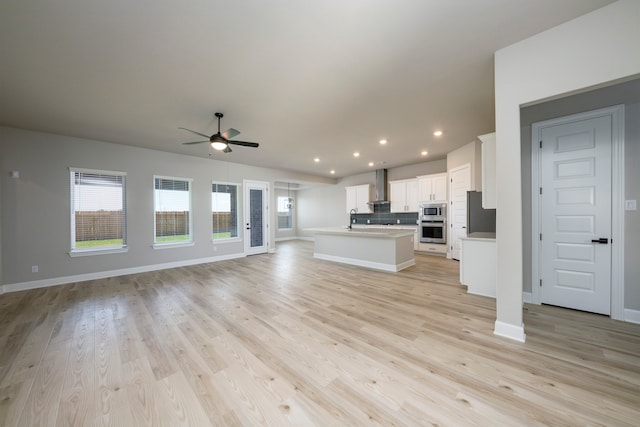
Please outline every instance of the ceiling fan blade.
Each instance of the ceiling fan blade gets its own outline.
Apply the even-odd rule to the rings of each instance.
[[[184,145],[190,145],[194,144],[207,143],[211,141],[208,140],[206,141],[202,141],[186,142],[182,144]]]
[[[181,127],[177,128],[180,129],[188,131],[195,134],[206,138],[210,138],[210,135],[206,135],[202,133],[191,130],[186,128]]]
[[[252,142],[238,141],[230,140],[229,139],[228,144],[233,144],[243,146],[256,148],[259,147],[259,143]]]
[[[237,130],[233,128],[231,128],[227,130],[221,133],[221,134],[224,138],[229,139],[240,134],[240,131]]]

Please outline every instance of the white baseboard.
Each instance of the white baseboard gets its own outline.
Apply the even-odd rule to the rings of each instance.
[[[47,287],[71,283],[114,277],[131,274],[135,274],[166,269],[221,261],[245,257],[245,253],[238,253],[227,255],[187,260],[121,269],[98,272],[78,275],[61,277],[9,284],[0,286],[0,293],[12,292]]]
[[[314,237],[301,236],[296,238],[299,240],[310,241],[315,241]]]
[[[506,338],[521,342],[525,342],[526,336],[524,332],[524,323],[520,326],[513,325],[503,322],[497,320],[495,321],[494,334]]]
[[[523,303],[532,303],[532,293],[530,292],[523,292],[522,297],[523,295]]]
[[[291,236],[289,237],[276,237],[275,240],[276,242],[285,241],[293,240],[297,240],[300,239],[296,236]]]
[[[628,309],[624,309],[624,321],[632,323],[635,323],[640,324],[640,310]]]
[[[386,264],[375,262],[358,259],[354,259],[324,254],[314,253],[314,258],[336,262],[364,267],[391,272],[397,272],[416,264],[414,259],[413,259],[397,265],[393,264]]]

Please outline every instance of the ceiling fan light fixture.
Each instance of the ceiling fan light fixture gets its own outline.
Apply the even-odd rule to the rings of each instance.
[[[225,150],[227,148],[227,144],[224,142],[217,141],[213,141],[212,143],[211,141],[211,147],[216,150],[221,151]]]

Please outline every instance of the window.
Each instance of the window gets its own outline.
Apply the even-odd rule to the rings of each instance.
[[[71,205],[71,254],[83,253],[87,254],[107,251],[122,250],[126,248],[126,193],[125,188],[126,174],[121,172],[102,171],[70,168]]]
[[[278,213],[277,211],[278,223],[278,229],[292,229],[292,205],[293,199],[289,197],[280,197],[280,195],[277,199]]]
[[[212,240],[232,239],[238,237],[238,185],[234,184],[212,183]]]
[[[188,243],[192,243],[191,196],[191,180],[186,179],[159,177],[154,177],[154,199],[155,221],[155,233],[154,244],[161,245]]]

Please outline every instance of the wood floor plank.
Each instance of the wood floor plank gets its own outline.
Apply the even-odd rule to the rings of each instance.
[[[395,274],[313,259],[313,244],[302,240],[279,243],[276,253],[0,295],[0,425],[220,426],[285,425],[302,426],[366,426],[567,425],[638,426],[640,410],[640,325],[613,321],[608,317],[547,306],[524,305],[527,342],[521,343],[494,336],[495,299],[468,294],[458,281],[459,263],[440,257],[416,255],[416,265]]]

